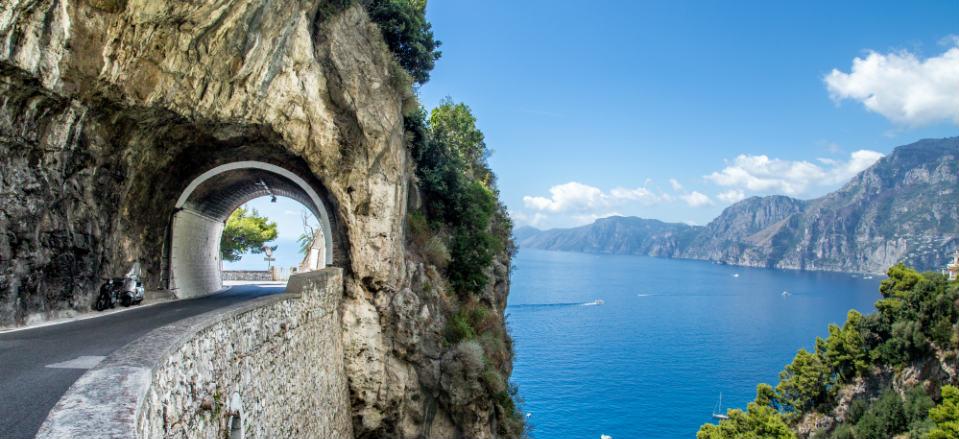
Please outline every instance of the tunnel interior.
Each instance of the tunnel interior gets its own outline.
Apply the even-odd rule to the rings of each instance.
[[[170,225],[169,245],[166,257],[168,270],[167,287],[179,298],[197,297],[220,289],[222,284],[221,274],[222,264],[220,252],[220,242],[225,223],[232,212],[245,203],[259,197],[287,197],[299,202],[313,213],[319,224],[317,244],[308,256],[309,269],[322,268],[333,263],[333,238],[328,211],[317,190],[302,177],[291,171],[271,163],[251,161],[239,161],[218,166],[205,172],[191,181],[178,199]]]

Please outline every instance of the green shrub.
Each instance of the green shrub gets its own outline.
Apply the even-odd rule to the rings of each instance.
[[[471,340],[476,338],[476,334],[469,322],[467,316],[462,312],[457,312],[448,320],[446,328],[446,340],[452,344],[464,340]]]
[[[425,215],[419,211],[412,211],[407,216],[407,224],[409,232],[409,238],[410,242],[417,247],[423,247],[433,235]]]
[[[814,411],[825,413],[832,409],[838,389],[860,376],[866,376],[878,367],[902,368],[935,354],[955,361],[959,340],[955,325],[959,317],[959,283],[950,283],[939,273],[919,273],[901,264],[890,268],[880,287],[882,298],[876,302],[876,313],[866,316],[851,310],[844,325],[830,325],[828,338],[817,339],[814,353],[801,349],[780,375],[780,382],[774,389],[762,384],[757,390],[756,404],[773,410],[789,422],[797,422],[804,414]],[[911,437],[952,438],[959,439],[959,409],[954,421],[949,421],[948,406],[959,407],[959,390],[943,390],[944,402],[934,409],[932,400],[921,387],[909,389],[901,396],[887,386],[878,398],[871,400],[856,400],[851,403],[844,421],[827,436],[834,438],[887,438],[906,434]],[[700,430],[715,433],[723,430],[705,426]],[[947,402],[953,391],[956,401]],[[814,437],[825,437],[820,433]]]
[[[902,401],[898,394],[890,389],[883,392],[878,400],[868,408],[856,424],[855,430],[857,439],[888,439],[906,430],[907,422]]]
[[[434,236],[428,240],[426,244],[423,247],[423,253],[429,263],[440,269],[446,269],[450,263],[451,257],[450,253],[442,239],[438,236]]]
[[[464,298],[480,292],[489,284],[488,269],[496,254],[507,250],[505,237],[511,233],[511,224],[497,198],[492,175],[485,161],[488,154],[483,135],[476,126],[476,121],[467,105],[454,103],[448,97],[432,112],[427,122],[425,110],[407,116],[406,123],[412,156],[416,164],[416,171],[426,203],[426,212],[435,229],[448,229],[450,234],[449,248],[450,258],[447,273],[452,288]],[[495,234],[493,224],[497,225]]]
[[[746,411],[735,409],[727,411],[729,419],[721,421],[718,425],[712,424],[704,424],[696,435],[697,439],[738,439],[742,438],[795,439],[796,435],[786,424],[779,413],[773,408],[759,405],[755,403],[749,403]]]
[[[928,434],[928,439],[954,439],[959,438],[959,388],[949,385],[942,387],[942,402],[937,406],[929,410],[929,416],[935,426]]]
[[[382,32],[385,42],[400,64],[418,84],[422,84],[428,81],[430,72],[441,55],[438,49],[441,43],[435,39],[431,27],[425,16],[426,0],[361,0],[372,21],[376,23]]]

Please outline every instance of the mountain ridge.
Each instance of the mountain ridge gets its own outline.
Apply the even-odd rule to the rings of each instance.
[[[541,230],[528,227],[519,228],[515,239],[521,248],[527,248],[595,253],[629,254],[713,261],[735,265],[775,268],[880,273],[899,261],[923,269],[939,269],[959,242],[959,137],[926,139],[898,147],[835,191],[815,199],[803,200],[782,195],[752,196],[731,205],[704,227],[633,217],[608,217],[578,228]]]

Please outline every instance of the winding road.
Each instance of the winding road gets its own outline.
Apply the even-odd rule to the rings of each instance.
[[[35,436],[48,413],[71,385],[84,373],[112,352],[154,329],[179,320],[239,302],[284,291],[286,286],[270,285],[243,285],[233,287],[223,292],[199,298],[169,302],[127,310],[98,317],[29,329],[0,333],[0,439],[29,439]]]

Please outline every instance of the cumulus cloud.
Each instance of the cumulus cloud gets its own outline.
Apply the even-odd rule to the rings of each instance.
[[[669,182],[674,191],[678,192],[683,190],[683,185],[677,180],[673,178],[672,178],[668,180],[670,181]]]
[[[623,204],[636,202],[647,206],[661,203],[670,199],[668,195],[656,192],[646,187],[630,188],[618,187],[606,192],[598,188],[577,182],[570,182],[550,187],[550,197],[536,196],[523,196],[524,207],[536,211],[554,213],[571,213],[586,212],[591,213],[609,209]]]
[[[732,189],[731,190],[725,191],[718,194],[717,197],[722,202],[730,204],[743,200],[746,196],[742,190]]]
[[[705,176],[705,179],[721,186],[748,190],[752,192],[783,193],[790,195],[802,195],[813,186],[828,186],[843,183],[856,174],[869,167],[883,156],[879,151],[859,150],[852,153],[847,161],[819,159],[819,165],[808,161],[794,161],[771,158],[765,155],[739,155],[723,169]],[[732,198],[735,194],[727,192],[727,198]]]
[[[661,203],[669,200],[670,198],[667,194],[657,193],[645,187],[633,188],[623,188],[619,187],[611,190],[609,196],[610,201],[615,203],[621,201],[637,201],[644,205],[652,205]]]
[[[951,47],[940,55],[923,59],[907,50],[883,54],[871,51],[864,58],[856,57],[849,73],[834,69],[823,78],[831,97],[837,102],[847,99],[859,101],[870,111],[875,112],[898,124],[915,126],[949,120],[959,125],[959,38],[952,38]]]
[[[534,210],[551,212],[555,213],[592,210],[606,205],[608,196],[598,188],[576,182],[571,182],[550,187],[550,197],[534,196],[523,196],[523,202],[526,207]]]
[[[682,195],[681,198],[691,207],[699,207],[708,205],[712,204],[712,200],[708,196],[697,191],[693,191]]]
[[[588,223],[600,218],[621,214],[619,209],[626,209],[630,206],[651,206],[666,203],[674,200],[670,195],[646,186],[632,188],[618,187],[605,191],[593,186],[577,182],[569,182],[553,186],[549,190],[549,196],[524,196],[522,200],[525,211],[511,213],[513,219],[520,223],[536,226],[542,226],[558,222],[564,225],[572,224],[576,225]],[[652,183],[647,179],[647,185]]]

